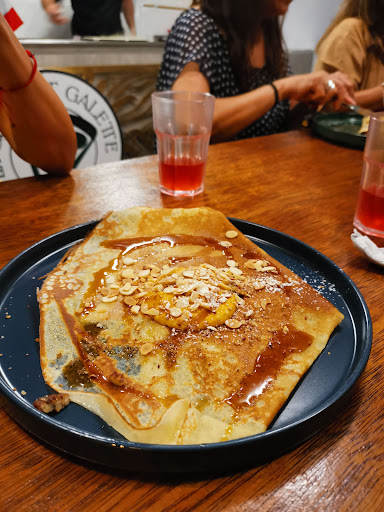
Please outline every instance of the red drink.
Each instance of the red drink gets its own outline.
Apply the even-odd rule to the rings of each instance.
[[[160,186],[162,192],[172,195],[189,196],[193,196],[203,191],[204,177],[210,134],[188,135],[188,136],[164,134],[156,131],[159,159],[159,164]]]
[[[173,157],[168,157],[164,161],[159,163],[160,171],[160,181],[162,186],[169,190],[176,191],[193,191],[199,189],[202,185],[204,176],[205,164],[200,159],[188,157],[177,158]]]
[[[354,223],[356,227],[365,233],[375,236],[384,236],[384,165],[374,160],[365,158],[364,162],[363,177],[359,193]]]

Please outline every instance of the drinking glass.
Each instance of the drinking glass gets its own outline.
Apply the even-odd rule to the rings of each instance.
[[[152,93],[153,118],[154,128],[156,135],[159,166],[160,189],[162,193],[174,196],[193,196],[202,192],[204,188],[204,181],[208,150],[211,133],[215,98],[210,94],[197,92],[168,91]]]
[[[364,233],[373,236],[384,237],[384,112],[379,112],[371,115],[370,118],[366,143],[364,153],[364,162],[357,204],[353,225]]]

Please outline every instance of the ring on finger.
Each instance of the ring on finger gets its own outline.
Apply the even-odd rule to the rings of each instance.
[[[330,90],[334,90],[336,87],[336,85],[332,79],[329,79],[326,84],[325,86],[327,93]]]

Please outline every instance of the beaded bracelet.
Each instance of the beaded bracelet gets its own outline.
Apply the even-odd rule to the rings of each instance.
[[[274,83],[273,82],[269,84],[273,88],[274,92],[275,98],[274,106],[279,103],[279,94],[277,89]]]
[[[30,85],[34,78],[37,70],[37,63],[35,58],[33,54],[28,50],[26,50],[27,55],[33,60],[33,66],[31,74],[27,82],[19,86],[13,87],[15,88],[5,89],[1,87],[0,88],[0,107],[2,103],[2,99],[1,97],[2,93],[7,92],[14,92],[25,88],[29,85]]]

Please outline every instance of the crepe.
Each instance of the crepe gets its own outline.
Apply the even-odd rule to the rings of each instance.
[[[135,442],[184,445],[217,442],[244,437],[265,431],[301,378],[325,347],[332,332],[344,316],[316,291],[239,232],[222,213],[208,208],[178,209],[132,208],[108,214],[82,243],[73,248],[63,261],[47,276],[38,296],[41,314],[40,331],[40,355],[44,379],[55,391],[68,393],[71,400],[98,415],[127,439]]]

